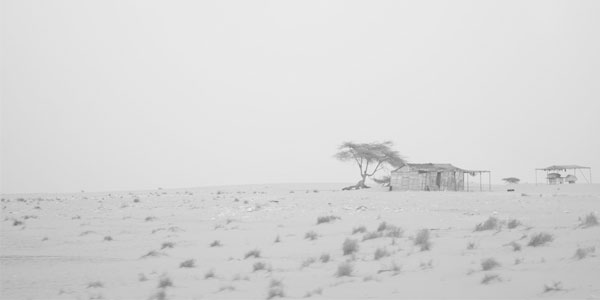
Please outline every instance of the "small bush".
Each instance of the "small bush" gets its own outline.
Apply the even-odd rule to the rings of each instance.
[[[328,223],[334,221],[338,219],[340,219],[340,217],[331,215],[329,216],[322,216],[317,218],[317,225],[324,223]]]
[[[18,220],[14,220],[13,225],[14,226],[19,226],[24,224],[22,221]]]
[[[386,237],[398,238],[402,237],[402,236],[404,232],[401,228],[393,225],[388,225],[388,227],[385,234]]]
[[[483,271],[487,271],[497,267],[501,265],[493,258],[489,258],[484,260],[481,262],[482,269]]]
[[[417,233],[414,240],[414,244],[418,246],[420,246],[420,251],[425,251],[430,250],[431,247],[429,230],[427,229],[422,229],[417,232]]]
[[[159,281],[158,288],[164,288],[173,286],[173,282],[167,277],[162,277]]]
[[[476,244],[473,242],[469,242],[467,245],[467,249],[470,250],[472,250],[476,248]]]
[[[104,239],[104,241],[111,241],[114,239],[110,236],[105,236]]]
[[[390,254],[386,249],[382,248],[377,248],[374,254],[374,259],[377,260],[381,259],[381,258],[389,256]]]
[[[553,241],[553,239],[554,239],[552,235],[547,233],[539,233],[533,236],[532,236],[528,244],[528,246],[536,247],[541,246],[549,242]]]
[[[330,256],[329,254],[323,254],[320,256],[320,260],[322,263],[326,263],[329,262],[331,257]]]
[[[588,247],[586,248],[578,248],[575,253],[574,258],[578,259],[579,260],[586,258],[589,255],[595,253],[596,248],[594,247]]]
[[[353,228],[352,233],[353,234],[359,233],[363,233],[367,231],[366,227],[361,225],[361,226]]]
[[[364,241],[374,239],[379,238],[383,236],[383,233],[381,232],[369,232],[364,235],[362,240]]]
[[[172,248],[174,247],[174,243],[172,242],[163,242],[161,246],[161,250],[168,248]]]
[[[150,251],[146,254],[141,257],[143,258],[150,257],[154,257],[163,256],[166,254],[153,250]]]
[[[501,281],[501,279],[499,275],[495,274],[485,274],[481,282],[483,284],[488,284],[495,281]]]
[[[270,284],[268,292],[267,299],[271,299],[277,297],[281,297],[279,298],[285,297],[285,294],[283,290],[283,285],[281,281],[273,279]]]
[[[104,284],[103,283],[99,281],[94,281],[96,282],[92,282],[88,283],[87,288],[100,288],[104,287]]]
[[[484,222],[476,225],[475,230],[476,231],[494,230],[499,228],[500,224],[499,220],[495,217],[490,217]]]
[[[318,234],[314,231],[310,230],[312,231],[308,231],[305,235],[305,239],[314,240],[316,240],[318,238]]]
[[[220,241],[218,240],[213,241],[209,246],[212,247],[221,247],[222,245]]]
[[[212,269],[208,271],[207,271],[204,276],[204,280],[205,279],[215,278],[215,273],[213,269]]]
[[[522,248],[520,244],[514,241],[508,244],[513,247],[513,251],[521,251],[521,247]]]
[[[301,266],[303,268],[307,267],[316,262],[316,259],[312,257],[310,258],[309,258],[304,261],[303,262]]]
[[[349,255],[354,253],[358,251],[359,247],[358,245],[358,241],[353,239],[346,239],[343,243],[342,247],[343,253],[343,255]]]
[[[382,232],[382,231],[386,230],[387,226],[388,226],[386,222],[382,222],[382,224],[381,222],[377,229],[378,232]]]
[[[193,259],[189,259],[180,263],[180,268],[194,268],[195,266],[195,261]]]
[[[544,285],[544,293],[555,291],[561,291],[563,290],[562,283],[560,282],[555,282],[551,285]]]
[[[277,235],[275,241],[274,239],[274,243],[280,243],[281,241],[280,237],[281,236]]]
[[[248,251],[245,255],[245,259],[247,259],[251,257],[258,258],[262,257],[261,256],[261,254],[259,250],[255,249],[255,250]]]
[[[591,213],[587,215],[582,219],[580,217],[581,222],[580,226],[584,228],[586,228],[599,225],[599,222],[595,214]]]
[[[339,265],[337,270],[336,275],[338,277],[351,276],[353,272],[353,266],[352,264],[348,262],[344,262]]]
[[[519,220],[515,219],[512,219],[508,221],[507,226],[509,229],[513,229],[521,225],[521,222]]]
[[[151,216],[147,217],[145,219],[146,222],[154,221],[158,218]]]
[[[253,272],[264,270],[268,269],[267,268],[267,265],[263,262],[255,262],[253,266]]]

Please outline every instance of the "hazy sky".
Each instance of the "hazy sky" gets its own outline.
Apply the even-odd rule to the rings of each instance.
[[[3,0],[1,10],[1,187],[2,193],[92,191],[288,182],[357,182],[357,167],[331,158],[341,141],[394,141],[397,149],[412,162],[448,162],[465,169],[491,169],[494,182],[511,175],[532,182],[535,168],[555,164],[581,164],[600,169],[600,1],[141,1],[49,1]]]

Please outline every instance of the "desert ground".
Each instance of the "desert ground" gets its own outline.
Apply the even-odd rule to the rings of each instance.
[[[318,299],[413,298],[600,298],[600,227],[594,221],[600,210],[600,185],[514,185],[515,192],[507,192],[507,186],[494,186],[493,192],[391,192],[379,187],[357,191],[340,191],[344,184],[277,184],[122,192],[59,194],[2,195],[2,213],[0,255],[1,299],[239,299],[314,298]]]

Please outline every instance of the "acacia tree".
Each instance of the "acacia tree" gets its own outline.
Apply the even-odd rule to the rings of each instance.
[[[521,179],[513,177],[509,177],[507,178],[503,178],[502,180],[510,184],[517,184],[521,181],[519,180]]]
[[[355,185],[344,188],[345,190],[369,188],[365,183],[366,179],[372,176],[387,165],[397,168],[405,164],[405,162],[398,152],[392,149],[393,144],[390,140],[382,143],[361,143],[345,142],[338,147],[339,152],[335,154],[335,158],[341,161],[353,161],[358,165],[360,172],[361,180]]]

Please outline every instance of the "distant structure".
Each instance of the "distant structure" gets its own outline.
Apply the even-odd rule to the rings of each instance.
[[[491,190],[491,171],[468,170],[462,169],[446,163],[442,164],[426,163],[409,163],[391,172],[390,184],[391,190],[410,191],[464,191],[466,181],[466,189],[469,191],[468,180],[465,180],[465,175],[475,176],[475,174],[480,174],[480,190],[483,191],[483,187],[481,173],[488,173],[488,189]]]
[[[578,182],[577,171],[579,171],[579,175],[584,179],[586,183],[592,183],[592,177],[591,168],[583,166],[575,165],[553,165],[548,167],[535,169],[536,173],[536,185],[538,182],[538,171],[546,172],[546,183],[552,185],[561,184],[565,183],[572,184]],[[584,172],[585,169],[587,169],[588,177]],[[570,170],[573,174],[568,174]],[[565,176],[564,176],[559,172],[563,172]]]

